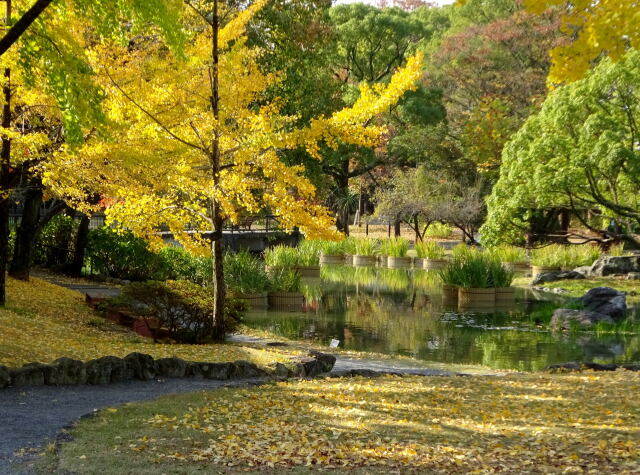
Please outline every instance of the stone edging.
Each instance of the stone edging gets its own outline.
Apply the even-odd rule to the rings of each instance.
[[[294,359],[292,369],[281,363],[277,363],[272,367],[263,369],[252,363],[242,360],[233,362],[215,363],[186,361],[176,357],[155,359],[149,355],[138,353],[132,353],[123,358],[107,356],[85,362],[64,357],[58,359],[51,364],[30,363],[18,368],[7,368],[0,365],[0,388],[48,385],[52,386],[71,385],[94,385],[114,383],[135,380],[144,381],[160,378],[199,378],[215,380],[225,380],[270,377],[282,379],[293,377],[312,377],[331,371],[337,359],[333,355],[317,352],[310,352],[308,356]]]
[[[631,371],[640,371],[640,363],[622,364],[601,364],[590,362],[569,362],[567,363],[554,364],[546,367],[543,371],[556,372],[570,372],[587,370],[602,371],[614,371],[618,369],[623,369]]]

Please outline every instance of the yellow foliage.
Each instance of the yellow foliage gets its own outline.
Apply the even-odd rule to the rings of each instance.
[[[285,165],[279,153],[286,149],[304,148],[317,159],[321,142],[335,148],[339,141],[366,146],[377,146],[383,138],[384,128],[370,124],[371,119],[390,107],[408,90],[414,87],[422,72],[421,56],[411,57],[406,66],[395,74],[387,86],[362,87],[360,97],[352,107],[312,121],[308,127],[298,128],[292,126],[296,118],[281,114],[277,103],[265,105],[265,91],[280,79],[277,74],[261,72],[257,61],[260,51],[247,46],[244,31],[245,24],[265,2],[259,1],[242,11],[220,31],[221,54],[219,66],[220,88],[219,119],[212,114],[210,81],[212,29],[202,25],[192,29],[192,41],[184,48],[184,59],[173,55],[158,38],[143,40],[133,48],[107,42],[91,52],[92,62],[107,93],[106,107],[110,124],[110,141],[90,141],[79,154],[61,154],[45,178],[51,186],[64,188],[68,194],[83,195],[87,182],[114,202],[107,212],[108,222],[126,226],[136,233],[153,239],[157,226],[166,225],[186,248],[206,252],[207,244],[194,235],[183,232],[186,226],[199,230],[212,228],[211,202],[221,207],[224,218],[236,223],[243,214],[256,213],[267,205],[288,230],[296,226],[308,237],[337,238],[330,212],[316,201],[314,185],[304,176],[304,167]],[[221,170],[216,178],[211,175],[211,159],[216,137],[219,141]],[[197,24],[198,18],[188,17],[189,24]]]
[[[107,320],[101,318],[86,305],[80,293],[33,278],[30,283],[8,279],[8,305],[0,310],[0,365],[15,367],[32,362],[49,363],[62,356],[85,361],[108,355],[122,357],[132,352],[145,353],[157,358],[174,356],[193,361],[220,362],[247,360],[262,365],[277,361],[286,362],[290,358],[283,352],[227,344],[205,345],[183,345],[157,344]]]
[[[628,49],[640,47],[640,3],[636,0],[571,0],[525,0],[525,5],[531,12],[540,13],[550,7],[562,7],[561,25],[562,31],[572,40],[567,44],[559,46],[551,52],[552,66],[549,76],[550,85],[580,80],[599,57],[604,54],[616,61],[620,59]]]
[[[357,473],[634,473],[640,472],[640,401],[633,396],[640,388],[640,373],[619,370],[611,373],[535,374],[515,374],[496,377],[420,377],[347,378],[288,382],[254,388],[223,390],[124,407],[117,414],[103,413],[97,418],[83,423],[73,435],[80,444],[93,443],[109,448],[104,457],[116,454],[128,464],[159,463],[160,471],[217,470],[282,470],[293,467],[327,470],[361,469]],[[66,456],[67,470],[80,469],[79,463]],[[77,453],[73,443],[61,453]]]

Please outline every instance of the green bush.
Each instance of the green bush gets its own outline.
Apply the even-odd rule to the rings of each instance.
[[[446,239],[451,237],[453,233],[453,229],[450,225],[442,223],[435,222],[428,227],[424,237],[429,238],[438,239]]]
[[[121,296],[110,301],[110,305],[128,308],[132,313],[148,318],[157,318],[161,328],[168,330],[169,337],[179,342],[200,344],[210,341],[212,332],[212,316],[214,305],[214,299],[211,290],[193,283],[185,281],[169,281],[163,282],[150,281],[142,283],[133,283],[124,287]],[[234,331],[241,321],[245,308],[243,303],[233,299],[227,299],[224,318],[226,331]],[[153,339],[158,339],[156,334]]]
[[[58,266],[62,266],[68,261],[70,252],[74,246],[77,227],[74,219],[67,215],[57,215],[50,220],[42,229],[39,239],[39,244],[35,249],[34,262],[49,267]]]
[[[181,247],[169,246],[164,248],[158,253],[163,263],[161,271],[157,277],[163,280],[187,280],[197,284],[205,286],[210,284],[212,280],[212,261],[210,257],[205,257],[195,256]]]
[[[146,241],[128,232],[120,234],[107,227],[101,227],[90,232],[86,254],[91,263],[92,271],[101,275],[136,281],[153,280],[164,280],[168,271],[165,260],[159,255],[151,251]]]
[[[237,253],[225,253],[223,262],[224,270],[224,278],[227,288],[232,291],[244,294],[260,293],[266,292],[269,286],[269,280],[262,261],[245,250]]]
[[[269,290],[275,292],[300,292],[301,288],[301,278],[299,274],[292,269],[287,267],[273,267],[268,271],[269,281]]]
[[[418,258],[435,259],[444,259],[446,254],[445,253],[445,249],[437,243],[433,241],[424,241],[416,243],[415,249],[417,254]]]

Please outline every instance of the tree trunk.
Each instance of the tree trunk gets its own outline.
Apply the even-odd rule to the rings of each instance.
[[[6,303],[6,275],[8,256],[9,232],[9,215],[10,201],[7,199],[0,199],[0,306],[4,306]]]
[[[43,192],[40,186],[29,187],[25,193],[22,218],[19,226],[16,232],[16,236],[13,255],[9,271],[10,276],[20,280],[27,281],[29,280],[31,266],[32,266],[35,247],[39,232],[40,213],[42,205]]]
[[[396,237],[400,237],[401,235],[401,221],[395,221],[394,224],[394,236]]]
[[[225,324],[224,320],[225,294],[224,275],[222,257],[222,241],[223,221],[220,206],[213,195],[211,201],[211,216],[213,231],[211,244],[214,305],[212,318],[211,337],[214,341],[223,341],[225,337]],[[219,118],[219,44],[218,40],[219,26],[218,0],[214,0],[214,8],[212,22],[212,67],[210,71],[211,79],[211,95],[210,99],[214,118],[217,125]],[[211,146],[210,161],[213,184],[214,188],[218,188],[220,180],[220,133],[216,125]]]
[[[67,271],[71,276],[82,276],[82,269],[84,265],[85,253],[88,242],[89,235],[90,217],[87,215],[82,215],[78,228],[74,248],[73,257]]]
[[[0,197],[0,306],[6,305],[6,273],[8,261],[9,229],[9,196]],[[6,136],[2,138],[2,144],[0,154],[0,183],[1,187],[0,192],[5,194],[9,194],[12,174],[10,161],[11,155],[11,140]],[[3,89],[4,102],[2,116],[2,125],[5,129],[9,129],[11,125],[11,72],[10,68],[5,68],[4,75],[5,83]],[[9,25],[11,17],[11,0],[6,1],[6,10],[5,25]]]

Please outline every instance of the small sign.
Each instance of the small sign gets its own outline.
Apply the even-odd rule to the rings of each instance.
[[[329,346],[332,348],[337,348],[339,346],[340,342],[340,340],[334,339],[332,339]]]

